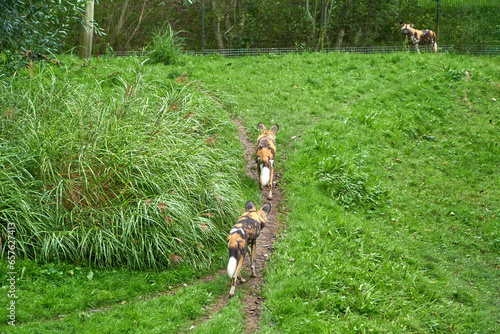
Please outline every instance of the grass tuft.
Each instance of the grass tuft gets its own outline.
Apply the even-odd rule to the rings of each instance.
[[[223,240],[226,226],[232,223],[238,197],[239,144],[235,135],[235,126],[218,106],[185,83],[165,82],[152,73],[153,69],[142,65],[138,59],[127,73],[108,65],[95,71],[83,68],[69,59],[70,65],[60,69],[42,68],[33,77],[21,75],[0,91],[0,106],[9,112],[2,115],[0,129],[0,198],[2,238],[7,234],[6,222],[15,222],[19,256],[44,261],[74,261],[100,266],[126,266],[132,268],[159,268],[186,262],[198,267],[211,260],[213,251]]]
[[[173,65],[179,63],[182,58],[182,53],[183,39],[178,36],[180,32],[175,32],[172,28],[170,24],[166,24],[165,26],[156,30],[153,34],[151,43],[147,47],[151,50],[147,52],[147,56],[151,64],[156,64],[161,63],[165,65]]]

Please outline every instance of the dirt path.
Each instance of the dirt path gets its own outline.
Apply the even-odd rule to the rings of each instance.
[[[250,264],[249,255],[245,259],[243,271],[247,280],[245,283],[237,282],[236,293],[245,295],[242,301],[245,318],[245,333],[254,333],[259,330],[261,309],[264,300],[261,295],[267,263],[273,251],[273,244],[276,239],[279,224],[277,218],[279,214],[279,210],[283,204],[283,196],[280,185],[281,179],[281,174],[275,170],[273,181],[273,198],[270,202],[267,197],[268,190],[262,191],[261,195],[264,203],[269,201],[273,207],[268,215],[266,226],[261,232],[256,244],[256,265],[257,277],[253,278],[249,276],[250,270]],[[233,121],[238,127],[238,133],[244,149],[244,158],[246,162],[246,174],[257,183],[258,179],[256,162],[253,158],[255,147],[255,143],[250,140],[243,125],[236,117]],[[192,324],[199,325],[209,319],[231,301],[227,293],[220,298],[217,302],[207,306],[208,314],[197,321]],[[226,270],[220,270],[215,273],[188,285],[182,285],[168,292],[160,292],[144,300],[154,299],[166,295],[173,295],[183,288],[189,286],[202,282],[210,281],[222,275],[227,276]],[[97,309],[90,308],[86,311],[90,313],[107,311],[119,305],[102,306]],[[228,278],[228,292],[230,280]]]
[[[272,206],[271,212],[268,215],[266,226],[261,232],[256,244],[256,261],[257,277],[253,278],[251,277],[242,285],[239,281],[236,288],[236,293],[240,290],[244,289],[248,292],[246,296],[242,301],[243,305],[243,311],[246,315],[245,322],[245,333],[254,333],[258,331],[260,322],[261,306],[264,300],[261,294],[262,286],[264,282],[265,269],[267,268],[267,263],[273,251],[272,245],[276,239],[276,234],[278,230],[278,210],[283,200],[283,195],[280,187],[281,175],[275,170],[273,189],[273,198],[270,202]],[[233,121],[238,127],[238,131],[240,139],[244,147],[244,156],[246,163],[246,174],[258,183],[257,166],[253,156],[255,149],[255,143],[250,141],[245,128],[239,120],[235,118]],[[246,257],[243,270],[249,270],[250,266],[250,260]],[[262,192],[263,202],[267,202],[267,189]]]

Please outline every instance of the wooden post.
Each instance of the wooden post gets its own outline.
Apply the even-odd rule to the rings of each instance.
[[[85,10],[85,15],[83,19],[83,24],[81,30],[80,44],[79,53],[79,58],[84,59],[91,57],[92,43],[93,32],[94,28],[93,24],[94,18],[94,0],[87,0]]]

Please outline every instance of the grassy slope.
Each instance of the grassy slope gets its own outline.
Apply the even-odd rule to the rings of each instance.
[[[221,240],[248,199],[259,201],[258,188],[243,175],[243,157],[237,154],[241,149],[235,126],[216,102],[187,84],[178,69],[168,66],[145,66],[136,58],[101,59],[83,63],[75,58],[65,58],[63,67],[47,67],[30,69],[18,74],[11,92],[2,91],[0,102],[7,109],[2,120],[1,150],[15,152],[32,146],[54,151],[53,155],[26,150],[26,155],[34,154],[32,161],[45,159],[45,165],[57,170],[28,185],[14,182],[8,173],[15,175],[29,159],[23,159],[18,153],[2,155],[0,161],[10,167],[3,172],[1,196],[2,226],[13,217],[18,217],[16,236],[18,242],[26,237],[22,229],[36,225],[31,219],[37,216],[65,214],[60,206],[60,211],[48,209],[41,215],[35,210],[40,204],[40,181],[49,179],[47,190],[53,184],[65,184],[66,165],[77,164],[70,156],[80,140],[94,144],[84,127],[90,125],[98,142],[106,142],[95,150],[100,156],[102,163],[109,163],[110,179],[117,176],[113,174],[115,159],[132,168],[142,169],[142,175],[120,174],[138,188],[149,181],[152,188],[149,199],[139,198],[139,202],[153,207],[145,214],[153,221],[159,220],[189,228],[190,222],[199,221],[220,231],[212,247],[192,246],[187,243],[192,233],[177,238],[187,254],[194,254],[193,247],[209,256],[202,260],[183,256],[184,264],[170,266],[165,271],[96,268],[85,265],[85,259],[74,261],[63,258],[48,262],[23,260],[20,251],[16,251],[16,322],[28,332],[35,328],[48,331],[58,329],[65,331],[69,328],[94,328],[103,322],[80,322],[84,317],[88,320],[101,317],[101,313],[88,310],[114,308],[110,312],[119,313],[120,303],[124,301],[128,312],[152,312],[158,305],[144,304],[144,300],[197,279],[225,266],[227,249]],[[224,280],[208,287],[196,286],[201,292],[191,302],[198,312],[161,320],[158,328],[189,328],[189,321],[207,313],[202,307],[217,299],[226,289]],[[161,110],[164,114],[155,125],[168,131],[163,140],[181,140],[180,150],[141,141],[153,125],[133,121]],[[7,263],[3,259],[0,263],[1,290],[6,292],[0,299],[2,305],[8,304]],[[40,232],[65,235],[63,219],[45,219],[44,224],[53,224]],[[126,202],[102,209],[105,217],[116,217],[115,212],[142,206]],[[188,224],[166,219],[162,202],[178,209],[178,220],[187,220]],[[225,204],[204,203],[204,195],[210,196],[214,187]],[[124,256],[125,248],[109,250],[105,244],[102,250]],[[154,303],[171,303],[171,297],[164,295],[157,298]],[[26,170],[26,176],[36,177],[34,164]],[[116,332],[137,327],[129,322],[125,327],[115,327]],[[94,247],[93,241],[86,244],[77,243],[81,249]],[[5,320],[8,309],[1,308],[0,315]],[[198,184],[206,175],[212,182]],[[185,154],[186,145],[197,154]],[[117,321],[110,318],[108,327],[113,328]],[[230,211],[220,215],[214,207]],[[221,183],[219,178],[225,174],[227,182]],[[56,193],[49,190],[45,200]],[[68,214],[79,217],[76,209]],[[142,155],[144,145],[150,149]],[[193,183],[198,183],[197,190],[193,191]],[[44,208],[55,208],[42,202]],[[24,196],[21,200],[10,194]],[[182,174],[183,178],[176,177],[175,172]],[[102,231],[106,225],[94,230]],[[60,318],[56,323],[48,321]],[[90,151],[89,158],[96,156]],[[171,168],[174,162],[178,169]]]
[[[499,218],[500,190],[499,105],[492,99],[500,96],[500,64],[497,59],[439,54],[410,55],[400,53],[387,55],[321,54],[277,56],[236,59],[199,59],[186,69],[222,98],[253,130],[259,121],[279,124],[277,165],[283,169],[288,204],[287,227],[269,267],[265,294],[267,301],[262,326],[264,332],[427,332],[438,331],[494,333],[499,330]]]
[[[500,66],[495,59],[444,55],[379,55],[313,54],[232,59],[192,58],[184,67],[159,71],[157,75],[174,79],[184,72],[203,81],[201,85],[220,96],[231,112],[242,117],[255,137],[257,122],[279,123],[277,165],[283,167],[288,204],[287,229],[278,243],[268,272],[266,294],[267,301],[262,326],[264,332],[397,332],[441,332],[449,329],[456,332],[494,332],[498,330],[498,219],[498,169],[498,109],[491,98],[497,98]],[[200,310],[226,292],[228,282],[223,278],[212,283],[198,285],[174,296],[164,295],[152,301],[142,301],[154,293],[194,279],[197,273],[187,268],[163,273],[95,270],[89,280],[89,269],[65,264],[41,266],[20,261],[19,265],[26,266],[24,278],[17,283],[19,295],[24,298],[18,311],[21,321],[41,319],[27,324],[20,330],[26,332],[81,331],[150,332],[156,329],[186,331],[207,312]],[[240,302],[235,299],[208,322],[194,328],[199,332],[241,332]],[[241,202],[258,194],[255,184],[245,178]],[[87,312],[90,307],[102,308],[107,305],[115,306],[102,314]],[[226,262],[222,259],[212,264],[213,269],[223,267]],[[463,70],[471,71],[471,82],[464,81]],[[64,318],[52,323],[43,320],[57,317],[59,312]],[[186,310],[176,316],[167,316],[178,309]]]

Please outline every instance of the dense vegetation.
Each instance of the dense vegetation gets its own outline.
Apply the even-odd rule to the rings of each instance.
[[[324,16],[320,15],[322,0],[288,0],[280,1],[258,0],[241,1],[233,0],[205,0],[205,32],[207,49],[228,48],[267,48],[296,47],[306,49],[345,47],[389,46],[400,45],[404,39],[399,26],[400,21],[414,22],[418,28],[439,31],[438,44],[451,46],[460,51],[476,45],[500,45],[499,2],[486,0],[467,1],[457,0],[440,0],[440,24],[437,26],[437,0],[418,0],[400,1],[384,0],[372,1],[358,0],[324,1]],[[102,54],[109,46],[115,50],[140,50],[148,44],[151,32],[164,22],[169,20],[176,31],[181,31],[186,40],[186,49],[200,51],[202,44],[202,26],[201,1],[167,2],[159,0],[137,3],[130,1],[116,1],[102,0],[95,10],[95,19],[108,34],[96,38],[97,50]]]
[[[78,27],[73,23],[79,23],[83,9],[82,1],[75,0],[63,1],[65,2],[45,0],[31,1],[2,0],[0,4],[0,79],[7,73],[11,73],[19,69],[26,63],[26,59],[21,55],[29,50],[35,53],[42,53],[46,54],[54,52],[59,53],[63,52],[63,46],[68,46],[68,34],[73,29],[78,33]]]
[[[157,75],[158,67],[144,65],[144,60],[118,59],[111,66],[101,60],[80,63],[68,58],[61,67],[39,66],[26,69],[0,87],[0,109],[4,110],[0,124],[0,218],[2,239],[7,235],[6,222],[14,222],[16,226],[18,256],[44,261],[68,261],[114,267],[124,265],[130,268],[161,267],[185,261],[198,265],[213,258],[213,250],[222,240],[223,229],[233,217],[238,196],[238,142],[234,134],[234,125],[215,103],[187,84],[182,76],[166,72],[169,80]]]
[[[266,273],[261,331],[265,333],[350,333],[465,332],[498,333],[499,261],[500,154],[498,144],[500,66],[496,58],[449,55],[395,53],[386,55],[308,54],[230,59],[222,57],[186,57],[176,65],[145,66],[139,58],[80,61],[65,57],[63,68],[28,68],[2,91],[2,142],[2,205],[33,225],[34,209],[45,208],[39,219],[46,228],[58,228],[71,217],[100,217],[73,223],[84,226],[138,216],[132,208],[144,208],[142,217],[170,226],[164,230],[197,224],[203,216],[226,233],[247,198],[257,200],[258,186],[241,174],[241,151],[227,113],[240,117],[255,140],[257,122],[279,123],[277,165],[287,200],[279,207],[284,225]],[[123,268],[100,269],[68,260],[45,263],[18,259],[19,332],[187,332],[192,325],[197,333],[243,333],[242,288],[231,302],[207,320],[212,308],[228,290],[230,282],[224,274],[208,282],[188,283],[226,265],[226,241],[215,235],[208,236],[213,256],[182,262],[163,271],[134,271]],[[211,194],[197,188],[198,174],[206,178],[204,168],[226,172],[235,194],[223,215],[208,200],[180,223],[170,210],[176,206],[166,202],[179,190],[187,206]],[[160,158],[165,153],[180,165],[190,156],[158,147],[175,143],[192,152],[193,157],[205,164],[205,150],[214,149],[218,158],[212,163],[178,172]],[[104,194],[102,203],[89,195],[85,201],[57,202],[57,193],[74,194],[77,187],[118,186],[123,179],[135,187],[106,188],[89,194]],[[117,203],[118,198],[128,199],[120,208],[103,215],[101,205]],[[33,176],[43,176],[53,188],[42,188]],[[6,289],[6,262],[1,260],[2,289]],[[187,242],[191,230],[172,236]],[[106,169],[100,162],[122,162]],[[192,86],[174,83],[188,78]],[[172,190],[182,180],[193,182]],[[160,109],[169,115],[167,121],[159,115]],[[232,169],[216,164],[222,160]],[[88,156],[81,143],[88,143]],[[46,193],[41,202],[33,199]],[[51,234],[39,234],[51,241]],[[79,139],[70,146],[69,139]],[[89,182],[80,181],[87,174]],[[5,319],[5,307],[0,314]]]

